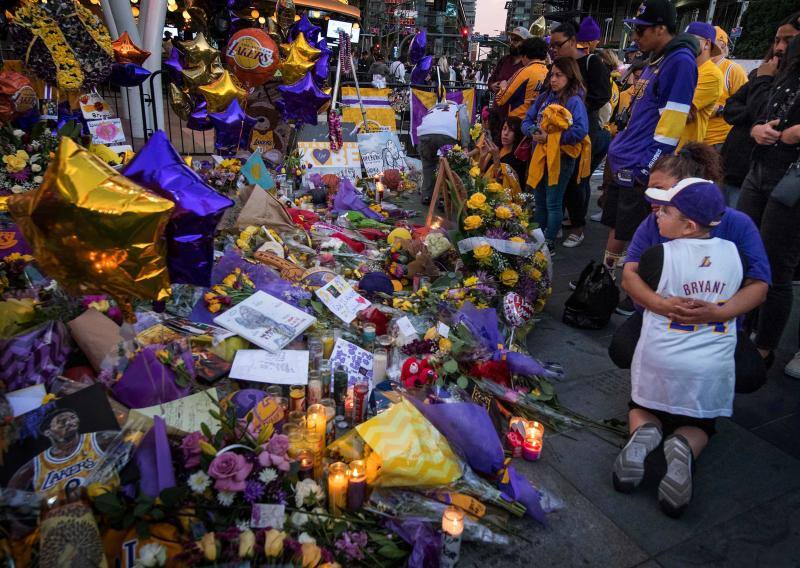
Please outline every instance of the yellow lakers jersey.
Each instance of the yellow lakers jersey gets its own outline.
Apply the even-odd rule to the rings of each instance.
[[[104,454],[97,442],[94,434],[83,434],[74,452],[69,456],[62,458],[52,457],[50,448],[38,455],[34,461],[34,469],[33,486],[35,491],[51,494],[64,493],[82,485],[88,475],[99,463]]]

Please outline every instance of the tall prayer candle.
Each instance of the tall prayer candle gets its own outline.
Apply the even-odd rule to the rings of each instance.
[[[346,506],[348,482],[348,469],[346,464],[342,462],[335,462],[329,466],[328,481],[328,499],[329,513],[334,516],[340,516],[342,511]]]
[[[459,560],[462,535],[464,528],[464,512],[460,509],[454,506],[450,506],[445,509],[442,519],[442,549],[440,561],[441,568],[453,568]]]
[[[306,420],[306,424],[308,431],[320,434],[324,439],[326,431],[326,423],[327,419],[325,407],[320,404],[312,404],[308,409]]]
[[[366,464],[364,460],[355,460],[350,463],[350,475],[347,493],[347,509],[350,511],[356,511],[360,509],[366,499],[366,492],[367,488],[366,477]]]

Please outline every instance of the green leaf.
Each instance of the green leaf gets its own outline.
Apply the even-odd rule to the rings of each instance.
[[[209,427],[205,422],[201,423],[201,430],[204,436],[208,439],[212,439],[212,435],[211,431]]]
[[[133,515],[140,518],[144,516],[149,512],[152,507],[152,503],[140,502],[134,507]]]
[[[148,539],[150,536],[150,524],[146,521],[140,521],[137,525],[137,532],[140,539]]]
[[[311,300],[310,303],[315,312],[319,314],[324,314],[325,312],[325,308],[321,301]]]
[[[465,390],[468,388],[469,384],[469,380],[466,376],[462,375],[458,377],[457,383],[458,387]]]
[[[453,374],[458,372],[458,363],[452,359],[448,359],[443,366],[444,371],[449,374]]]
[[[398,559],[403,558],[407,556],[407,552],[399,548],[393,544],[389,544],[380,547],[377,551],[379,555],[385,558],[394,559]]]
[[[185,487],[171,487],[161,491],[160,498],[165,507],[169,509],[173,509],[178,507],[186,497],[187,492]]]
[[[540,389],[542,393],[543,394],[552,396],[554,393],[554,389],[552,385],[552,384],[545,380],[540,380]]]
[[[112,516],[122,514],[125,510],[125,506],[115,493],[105,493],[95,498],[93,502],[94,506],[102,513]]]
[[[156,508],[152,510],[150,514],[153,519],[157,521],[163,520],[166,516],[164,511],[160,508]]]
[[[341,536],[346,530],[347,528],[347,523],[343,522],[336,522],[336,523],[333,528],[333,532],[335,537],[337,538]]]

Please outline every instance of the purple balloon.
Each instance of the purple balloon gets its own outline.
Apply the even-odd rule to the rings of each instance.
[[[299,34],[302,32],[306,40],[312,47],[319,47],[321,32],[320,27],[312,24],[305,13],[304,13],[299,20],[292,25],[289,30],[288,37],[290,42],[294,41]]]
[[[140,86],[152,73],[143,67],[134,63],[114,63],[112,67],[110,78],[110,82],[114,85],[121,87],[133,87]]]
[[[315,83],[312,75],[309,71],[301,80],[291,85],[282,85],[277,88],[282,93],[282,99],[276,103],[285,120],[294,120],[298,123],[307,123],[313,125],[317,124],[318,111],[331,97],[319,89]]]
[[[426,29],[420,29],[412,40],[409,47],[408,58],[411,64],[416,65],[422,60],[425,55],[427,40]]]
[[[427,77],[431,69],[433,60],[433,56],[425,56],[416,64],[411,73],[411,84],[422,84],[427,83]]]
[[[234,98],[227,108],[223,112],[209,114],[209,118],[215,131],[215,149],[221,156],[234,156],[238,150],[248,148],[250,136],[253,127],[258,120],[246,114],[239,103],[238,99]]]
[[[180,51],[175,47],[173,47],[169,56],[169,57],[162,62],[162,66],[168,69],[172,81],[178,85],[182,84],[182,75],[181,71],[183,71],[184,67],[180,59]]]
[[[322,51],[313,68],[313,76],[319,85],[324,85],[328,78],[329,68],[329,63],[332,51],[328,49]]]
[[[194,110],[190,115],[186,123],[187,128],[196,131],[204,131],[212,129],[213,126],[208,116],[207,107],[207,103],[204,98],[199,97]]]
[[[174,202],[175,208],[170,218],[166,233],[168,249],[168,265],[171,282],[206,286],[210,286],[214,255],[214,235],[216,227],[225,209],[233,205],[233,201],[210,188],[194,170],[188,166],[169,141],[166,134],[159,130],[154,133],[145,145],[125,168],[123,172],[125,176],[155,193]]]
[[[63,101],[58,104],[58,118],[56,128],[57,132],[70,121],[74,122],[81,127],[81,132],[84,134],[88,134],[88,127],[80,109],[72,109],[68,101]]]

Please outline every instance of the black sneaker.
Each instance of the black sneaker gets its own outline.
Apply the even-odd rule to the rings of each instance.
[[[618,305],[615,309],[615,313],[625,316],[630,316],[634,314],[636,310],[632,300],[628,295],[622,300],[620,301]]]
[[[655,424],[647,423],[639,427],[632,435],[615,460],[613,468],[612,477],[614,487],[618,492],[629,493],[638,487],[644,477],[644,463],[648,454],[658,447],[662,439],[662,432]]]
[[[664,453],[667,464],[667,472],[660,482],[658,490],[658,499],[663,512],[674,519],[680,517],[689,504],[692,498],[692,464],[693,458],[692,451],[686,439],[679,435],[672,435],[664,441]]]

